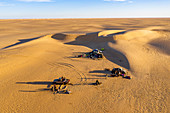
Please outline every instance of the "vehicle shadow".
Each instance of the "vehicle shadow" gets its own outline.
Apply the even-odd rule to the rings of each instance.
[[[52,92],[52,90],[51,88],[40,88],[42,89],[30,90],[19,90],[19,92],[28,93],[34,92],[32,93],[39,92],[50,91],[51,92],[54,94],[69,94],[63,91],[61,91],[57,93]]]
[[[25,84],[38,85],[47,85],[47,88],[43,88],[32,90],[19,90],[19,92],[40,92],[49,91],[54,93],[52,89],[54,82],[46,81],[34,81],[32,82],[16,82],[16,84]],[[66,91],[65,93],[63,88],[66,88],[66,86],[65,86],[61,89],[62,90],[57,93],[60,94],[67,94]],[[67,85],[71,85],[73,84],[69,84]],[[62,85],[58,85],[59,87]]]
[[[78,83],[73,85],[75,86],[79,85],[77,86],[82,85],[87,85],[96,86],[96,83]]]
[[[47,91],[51,91],[51,89],[49,88],[40,88],[42,89],[30,90],[19,90],[19,92],[36,92]]]
[[[104,70],[92,70],[94,71],[89,71],[89,73],[102,73],[106,74],[106,71]]]
[[[39,85],[48,85],[53,83],[54,82],[46,81],[34,81],[32,82],[16,82],[16,84],[26,84]]]
[[[24,84],[39,85],[47,85],[47,88],[43,88],[34,90],[19,90],[19,92],[37,92],[48,91],[52,91],[51,86],[53,87],[53,82],[47,81],[35,81],[31,82],[16,82],[16,84]],[[74,86],[79,85],[95,85],[95,83],[76,83],[74,84],[67,84],[70,85]],[[65,92],[61,91],[60,90],[59,94],[65,94]],[[89,79],[101,79],[99,78],[86,78]]]

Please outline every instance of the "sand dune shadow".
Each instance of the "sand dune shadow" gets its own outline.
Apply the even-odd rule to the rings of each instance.
[[[76,37],[74,41],[66,42],[65,44],[73,45],[77,45],[84,46],[88,47],[92,49],[101,48],[105,48],[106,51],[103,52],[104,55],[106,59],[107,59],[112,62],[117,64],[127,69],[130,69],[129,61],[128,60],[124,54],[119,51],[115,50],[115,49],[110,47],[108,44],[110,42],[114,44],[116,44],[116,40],[114,40],[114,36],[117,35],[125,33],[127,31],[125,31],[118,33],[114,33],[110,35],[109,35],[106,37],[100,37],[98,36],[99,32],[89,33],[88,33],[84,35],[80,35]],[[67,35],[67,34],[55,34],[51,37],[57,40],[61,40],[62,38],[62,40],[66,39]],[[56,37],[57,35],[58,37],[58,38]]]
[[[5,49],[16,46],[22,44],[35,40],[40,38],[44,36],[46,35],[44,35],[42,36],[37,37],[28,39],[22,39],[18,40],[19,42],[14,43],[16,44],[12,44],[2,48],[0,49]]]

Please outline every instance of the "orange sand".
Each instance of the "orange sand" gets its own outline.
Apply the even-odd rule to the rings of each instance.
[[[3,113],[11,112],[24,113],[49,113],[53,112],[58,113],[64,113],[71,112],[75,113],[79,112],[84,113],[90,113],[94,112],[98,113],[102,112],[117,113],[138,113],[142,112],[149,113],[153,112],[168,113],[170,100],[169,98],[170,62],[170,18],[165,19],[66,19],[18,20],[0,20],[0,93],[0,111]],[[68,89],[72,91],[72,94],[53,94],[47,87],[46,82],[52,81],[60,76],[64,76],[71,79],[73,86],[68,86]],[[95,60],[83,58],[74,58],[78,53],[91,51],[91,50],[96,48],[105,48],[104,54],[105,58],[101,60]],[[109,68],[111,69],[115,67],[121,67],[129,72],[127,73],[132,76],[131,80],[120,78],[122,77],[114,78],[108,77],[106,80],[104,69]],[[87,85],[96,81],[97,79],[103,83],[99,86]]]

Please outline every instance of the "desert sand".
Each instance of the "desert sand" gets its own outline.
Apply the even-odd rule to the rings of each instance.
[[[0,113],[9,113],[13,112],[20,113],[76,113],[100,113],[104,112],[115,113],[169,113],[170,93],[170,75],[170,18],[146,19],[139,18],[129,19],[116,19],[36,19],[0,20],[0,101]],[[52,91],[47,88],[47,83],[62,76],[69,78],[74,85],[72,86],[68,86],[68,89],[72,91],[72,94],[53,94]],[[74,58],[74,56],[82,52],[88,52],[96,48],[105,48],[104,53],[103,51],[105,57],[101,60],[94,60],[86,58]],[[105,77],[106,73],[104,71],[105,68],[113,69],[115,67],[120,67],[128,71],[128,74],[133,78],[129,80],[118,77]],[[98,86],[89,85],[90,83],[94,83],[96,79],[103,83]]]

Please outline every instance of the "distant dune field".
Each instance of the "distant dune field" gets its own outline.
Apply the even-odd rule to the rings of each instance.
[[[1,99],[0,110],[3,113],[15,112],[20,113],[71,113],[94,113],[92,112],[99,113],[105,112],[112,113],[168,113],[170,100],[169,98],[170,94],[170,75],[170,18],[164,18],[151,19],[137,18],[132,19],[128,18],[122,19],[116,18],[118,19],[29,19],[7,20],[0,20],[0,101]],[[73,93],[71,94],[55,94],[47,87],[48,83],[62,76],[69,78],[74,85],[67,88]],[[76,58],[75,56],[84,52],[88,52],[96,48],[104,48],[104,58],[100,60],[94,60],[86,58]],[[132,78],[131,80],[120,77],[106,77],[105,68],[113,69],[115,67],[120,67],[127,71]],[[97,80],[103,83],[98,86],[90,85]]]

